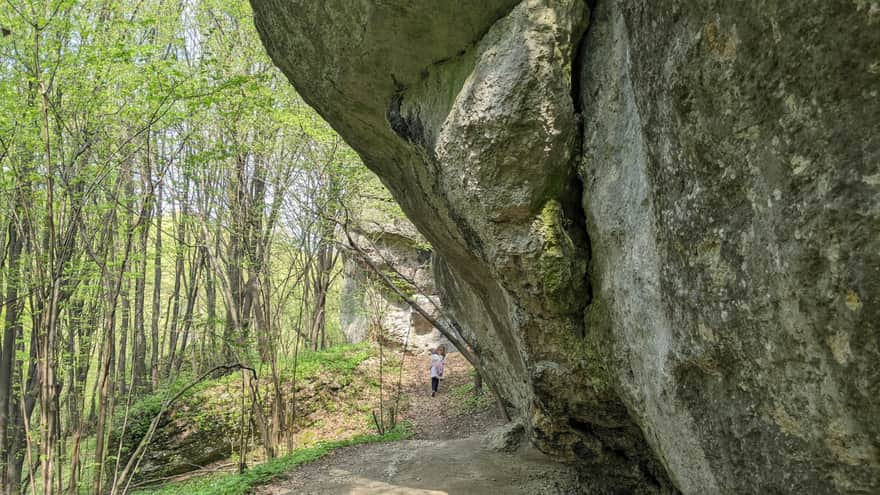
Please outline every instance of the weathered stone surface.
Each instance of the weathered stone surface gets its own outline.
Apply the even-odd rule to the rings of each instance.
[[[135,477],[136,481],[146,481],[161,480],[167,477],[190,472],[227,458],[232,454],[235,437],[227,430],[207,427],[203,424],[198,426],[186,421],[166,421],[158,431],[140,464]]]
[[[163,416],[135,474],[135,482],[152,482],[164,480],[168,477],[190,472],[227,458],[232,454],[240,433],[237,401],[237,397],[227,394],[209,396],[197,393],[180,400],[175,407]],[[159,410],[161,403],[159,397],[150,397],[136,404],[125,425],[123,447],[121,451],[123,464],[128,461],[131,454],[148,430],[151,422]],[[118,445],[122,426],[121,420],[111,436],[111,445]]]
[[[309,103],[328,119],[382,179],[441,258],[434,266],[439,291],[478,355],[484,376],[528,423],[532,441],[543,450],[581,463],[585,483],[600,493],[871,493],[880,491],[880,356],[877,321],[880,317],[880,102],[880,7],[874,2],[749,3],[602,0],[591,12],[582,1],[389,2],[253,0],[257,25],[270,54]]]
[[[517,421],[514,421],[498,427],[488,433],[486,437],[487,446],[492,450],[503,452],[511,452],[515,451],[520,447],[525,431],[523,424]]]
[[[587,321],[620,382],[619,391],[679,488],[686,492],[870,493],[880,491],[877,299],[880,277],[880,199],[878,195],[880,15],[877,4],[832,2],[741,4],[703,2],[698,10],[675,2],[634,3],[609,1],[600,4],[588,39],[582,76],[585,123],[584,202],[594,257],[595,300]]]

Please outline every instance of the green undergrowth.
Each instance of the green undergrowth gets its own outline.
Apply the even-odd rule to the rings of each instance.
[[[272,482],[291,470],[301,465],[318,459],[339,448],[353,445],[369,443],[397,441],[407,438],[410,434],[409,426],[400,423],[396,428],[383,435],[361,435],[338,441],[320,442],[310,447],[299,449],[286,456],[280,457],[253,467],[240,474],[216,474],[205,477],[169,484],[155,488],[139,490],[132,493],[140,495],[237,495],[250,493],[253,488]]]
[[[491,398],[484,389],[483,394],[477,395],[474,394],[474,384],[472,380],[468,382],[450,389],[451,395],[456,399],[455,402],[459,414],[469,414],[477,412],[487,408],[491,406]]]
[[[361,363],[377,352],[366,343],[341,345],[318,351],[302,350],[296,360],[296,380],[305,382],[323,374],[346,378],[351,376]],[[195,376],[185,372],[157,391],[147,395],[134,402],[128,412],[127,434],[139,439],[146,432],[152,419],[160,410],[163,403],[194,380]],[[187,405],[195,406],[208,404],[216,393],[229,390],[237,393],[240,386],[241,373],[235,372],[223,376],[205,380],[194,386],[178,399],[178,404],[172,408],[179,411]],[[280,362],[283,383],[291,381],[294,374],[294,362],[292,358],[288,362]],[[124,408],[118,408],[114,424],[123,425]],[[261,389],[269,386],[269,376],[263,376],[259,382]],[[268,366],[257,366],[265,370]]]
[[[323,373],[351,375],[361,363],[377,352],[372,349],[369,342],[358,344],[349,344],[336,346],[325,350],[317,351],[301,351],[297,357],[296,364],[296,380],[307,380]],[[290,360],[280,363],[283,379],[287,380],[292,379],[294,369],[292,357]]]
[[[113,423],[118,428],[124,425],[128,445],[123,450],[124,454],[139,441],[147,432],[153,419],[161,410],[163,403],[195,380],[195,376],[184,372],[173,381],[166,384],[160,389],[155,392],[148,394],[133,402],[128,410],[124,407],[118,407],[115,412],[116,416]],[[218,384],[219,379],[211,379],[200,382],[186,391],[178,400],[178,405],[192,403],[200,393]],[[116,442],[121,431],[115,431],[112,440]]]
[[[169,410],[159,427],[142,465],[162,467],[144,471],[146,477],[153,478],[176,474],[182,465],[192,462],[192,455],[201,455],[201,451],[213,451],[220,455],[233,455],[241,430],[241,372],[234,372],[206,380],[187,390]],[[313,432],[335,415],[364,415],[359,425],[353,425],[351,421],[340,423],[332,438],[342,438],[364,432],[371,423],[371,418],[357,408],[356,403],[369,393],[369,382],[356,376],[356,369],[364,362],[379,352],[368,343],[335,346],[321,351],[301,350],[296,361],[297,423],[293,428],[300,433],[299,445],[306,447],[322,440],[322,432]],[[121,460],[124,464],[149,429],[152,421],[167,399],[194,381],[194,376],[183,375],[156,392],[143,397],[132,404],[126,421],[123,408],[118,408],[110,445],[117,445],[125,422]],[[278,362],[283,400],[290,401],[293,388],[294,361]],[[259,374],[260,397],[272,397],[269,365],[254,365]],[[264,411],[271,411],[271,405],[266,401]],[[346,408],[347,401],[351,401],[351,408]],[[115,463],[115,456],[109,462]]]

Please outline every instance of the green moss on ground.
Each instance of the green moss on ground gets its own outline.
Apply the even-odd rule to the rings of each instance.
[[[473,381],[454,387],[450,391],[451,395],[455,398],[454,404],[455,404],[459,414],[472,414],[486,409],[492,405],[492,400],[491,395],[485,389],[481,395],[475,395]]]

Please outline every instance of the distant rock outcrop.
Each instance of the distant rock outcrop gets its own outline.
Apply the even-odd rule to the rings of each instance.
[[[531,441],[544,451],[579,463],[585,487],[593,493],[880,493],[880,74],[880,9],[875,1],[735,2],[520,0],[461,2],[417,0],[411,2],[251,0],[257,26],[269,53],[307,102],[316,108],[377,173],[435,251],[436,287],[479,359],[480,373],[526,422]]]
[[[381,338],[416,352],[425,352],[440,344],[451,345],[431,323],[414,310],[390,288],[386,286],[362,258],[366,255],[372,264],[380,270],[408,296],[435,318],[440,318],[439,301],[431,268],[431,248],[410,222],[400,214],[396,215],[383,210],[379,205],[368,203],[359,206],[355,214],[356,220],[350,224],[349,234],[360,249],[360,253],[347,252],[343,256],[343,284],[340,302],[340,326],[349,343],[357,343],[370,338],[369,332],[374,319],[382,326]]]

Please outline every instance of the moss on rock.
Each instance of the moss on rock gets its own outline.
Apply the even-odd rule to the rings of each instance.
[[[565,229],[565,219],[561,204],[556,200],[548,200],[540,212],[536,233],[544,242],[538,265],[546,305],[551,312],[558,314],[569,314],[578,312],[586,304],[585,279],[586,263],[582,252],[578,249]]]

